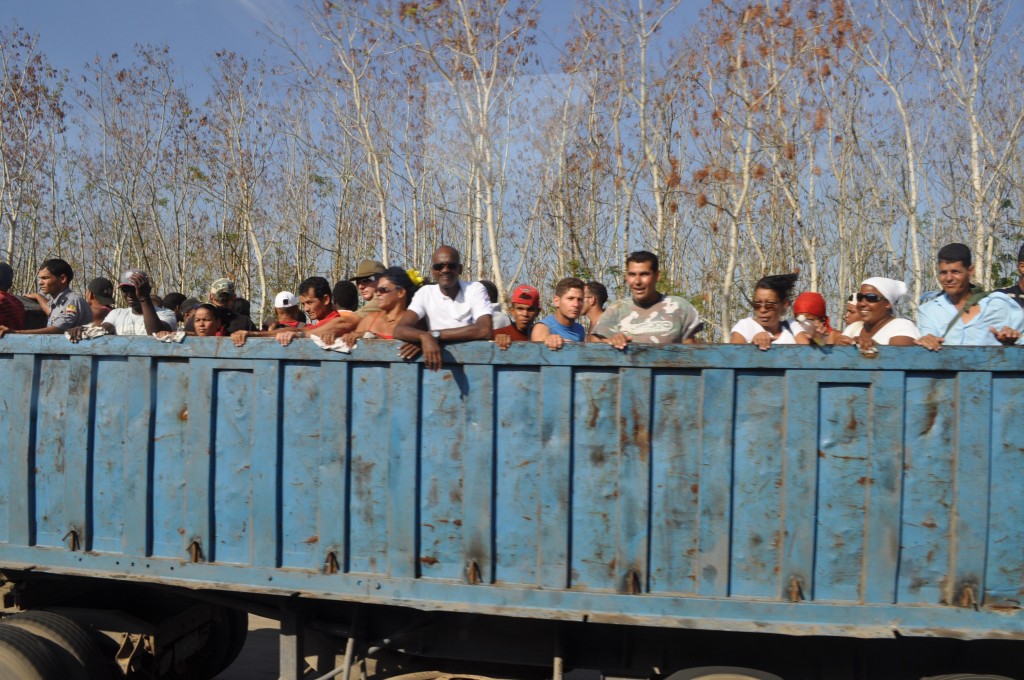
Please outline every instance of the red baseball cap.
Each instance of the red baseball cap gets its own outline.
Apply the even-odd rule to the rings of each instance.
[[[513,292],[511,299],[512,303],[525,304],[531,306],[539,306],[540,296],[539,291],[534,287],[527,285],[519,285]]]

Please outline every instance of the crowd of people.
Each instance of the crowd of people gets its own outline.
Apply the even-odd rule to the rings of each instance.
[[[26,328],[24,302],[10,292],[14,270],[0,262],[0,333],[65,334],[73,342],[106,334],[130,335],[222,337],[241,347],[251,338],[271,338],[286,346],[294,341],[313,338],[326,347],[342,343],[349,349],[377,339],[400,341],[399,356],[409,360],[421,354],[427,369],[439,369],[442,361],[442,344],[489,339],[505,350],[514,342],[538,342],[555,351],[570,343],[597,342],[623,350],[632,343],[665,344],[697,342],[704,324],[687,299],[658,292],[659,260],[654,253],[639,250],[627,256],[625,274],[629,297],[609,303],[607,289],[600,283],[567,276],[555,283],[548,314],[541,318],[542,294],[534,285],[518,285],[510,294],[506,311],[501,308],[496,287],[490,281],[466,282],[459,251],[443,245],[431,255],[432,284],[425,284],[418,271],[386,266],[375,260],[362,260],[352,277],[332,287],[327,279],[315,275],[300,282],[297,294],[283,290],[274,297],[274,316],[257,325],[251,318],[249,303],[237,296],[233,280],[221,277],[210,285],[206,301],[176,293],[156,296],[146,271],[127,269],[116,284],[104,277],[89,280],[84,297],[72,290],[73,270],[63,259],[48,259],[40,265],[37,275],[39,292],[22,296],[36,303],[48,319],[41,328]],[[920,305],[916,322],[897,316],[894,308],[909,290],[902,280],[869,276],[847,300],[842,331],[832,325],[823,296],[813,291],[794,296],[798,274],[768,275],[755,283],[750,300],[751,315],[732,326],[728,342],[768,349],[775,345],[854,345],[868,355],[882,345],[919,346],[935,352],[945,345],[1024,345],[1024,245],[1018,253],[1019,282],[1010,288],[987,292],[972,285],[972,254],[967,246],[954,242],[938,251],[937,276],[941,290]],[[125,306],[115,307],[114,288],[119,290]]]

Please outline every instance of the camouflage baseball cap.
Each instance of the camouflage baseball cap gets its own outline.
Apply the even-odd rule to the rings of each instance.
[[[211,297],[221,300],[225,300],[229,299],[235,295],[235,286],[234,282],[226,278],[219,278],[212,283],[210,287],[210,293]]]

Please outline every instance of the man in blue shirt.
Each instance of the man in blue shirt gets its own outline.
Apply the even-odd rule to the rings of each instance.
[[[582,312],[585,283],[578,278],[568,277],[560,280],[556,285],[553,303],[556,310],[536,324],[531,332],[531,341],[544,342],[548,348],[556,350],[561,348],[566,341],[583,343],[586,339],[586,330],[577,320]]]
[[[1020,339],[1024,328],[1024,311],[1010,298],[1002,293],[972,293],[970,279],[974,272],[971,253],[966,244],[955,243],[944,246],[938,253],[938,279],[944,293],[920,306],[918,313],[918,328],[923,336],[916,343],[936,352],[943,345],[1009,345]]]

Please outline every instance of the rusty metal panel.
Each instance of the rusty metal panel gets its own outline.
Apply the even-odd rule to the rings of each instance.
[[[11,445],[0,451],[0,566],[184,585],[527,617],[664,626],[866,636],[901,634],[1023,639],[1024,513],[1018,500],[1024,474],[1018,412],[1024,400],[1024,353],[1014,349],[888,349],[871,361],[847,349],[778,348],[766,353],[742,347],[648,348],[567,347],[557,353],[525,342],[501,353],[485,342],[444,348],[448,362],[439,373],[395,359],[391,343],[371,343],[349,357],[258,341],[239,348],[215,341],[166,346],[143,339],[108,338],[73,346],[60,338],[14,338],[0,344],[0,432]]]
[[[494,396],[495,424],[494,551],[494,581],[501,584],[540,585],[543,514],[542,510],[544,469],[542,463],[541,429],[533,424],[541,406],[540,371],[535,367],[500,367],[496,375]]]
[[[651,543],[648,581],[650,592],[696,593],[699,573],[700,502],[704,478],[700,458],[700,449],[702,376],[699,372],[658,370],[654,375],[654,395],[651,422],[651,486],[650,521]],[[713,475],[709,475],[709,490],[715,483]]]

